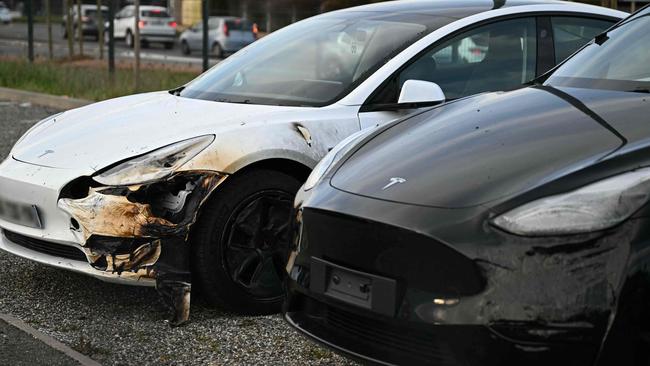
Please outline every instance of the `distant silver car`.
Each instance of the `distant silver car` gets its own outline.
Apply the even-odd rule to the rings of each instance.
[[[141,43],[145,48],[149,43],[156,42],[164,43],[165,48],[172,49],[175,43],[177,22],[170,15],[166,8],[157,6],[140,6],[140,10],[139,21],[137,25],[140,31],[140,37]],[[115,15],[114,26],[114,37],[124,39],[128,47],[134,47],[135,31],[135,6],[130,5],[125,7]]]
[[[221,58],[228,54],[236,52],[248,45],[254,42],[257,38],[257,25],[248,20],[234,17],[209,17],[208,45],[212,55]],[[181,34],[179,38],[182,53],[187,55],[194,51],[198,51],[202,50],[203,24],[199,22]]]
[[[8,24],[11,22],[12,18],[9,10],[6,6],[2,5],[0,5],[0,22],[5,23],[3,24]]]

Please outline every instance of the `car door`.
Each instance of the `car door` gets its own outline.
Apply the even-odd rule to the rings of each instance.
[[[202,50],[202,44],[203,26],[202,22],[198,22],[190,28],[190,31],[187,37],[187,41],[189,46],[191,50]]]
[[[133,7],[127,6],[119,12],[119,17],[114,21],[115,32],[114,30],[115,37],[124,38],[126,35],[126,31],[128,27],[128,23],[133,21],[132,17],[133,15]]]
[[[542,74],[562,60],[555,57],[551,17],[529,17],[508,18],[477,26],[471,26],[438,41],[409,61],[377,89],[360,109],[359,119],[362,128],[386,122],[414,112],[414,109],[396,109],[395,105],[402,87],[407,80],[420,80],[433,82],[439,85],[445,94],[447,100],[452,100],[483,92],[514,89]],[[563,55],[567,53],[566,49],[576,50],[589,40],[595,30],[602,31],[612,25],[614,21],[598,19],[583,25],[585,18],[575,17],[561,17],[561,21],[555,21],[558,25],[555,29],[566,29],[575,33],[577,27],[584,43],[575,40],[562,51]]]

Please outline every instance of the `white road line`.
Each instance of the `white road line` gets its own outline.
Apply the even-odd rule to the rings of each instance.
[[[101,364],[94,360],[76,351],[53,338],[33,328],[21,320],[13,317],[9,315],[0,313],[0,319],[24,332],[29,334],[44,343],[48,346],[61,352],[80,363],[82,366],[101,366]]]

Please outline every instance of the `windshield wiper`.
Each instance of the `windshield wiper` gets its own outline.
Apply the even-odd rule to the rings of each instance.
[[[180,96],[180,94],[185,88],[185,86],[180,86],[180,87],[170,90],[169,89],[169,93],[176,96]]]

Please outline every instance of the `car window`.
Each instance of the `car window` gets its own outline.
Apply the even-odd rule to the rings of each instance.
[[[600,33],[611,26],[613,22],[604,20],[570,17],[552,17],[551,21],[554,39],[555,55],[555,60],[557,64],[565,59]]]
[[[421,80],[435,82],[441,87],[448,99],[454,99],[486,91],[511,89],[535,78],[536,56],[536,23],[534,18],[523,18],[503,21],[479,27],[456,36],[422,55],[398,74],[397,84],[400,88],[409,79]]]
[[[637,16],[629,18],[622,25],[596,40],[591,42],[581,51],[567,61],[551,75],[546,84],[556,87],[572,87],[650,93],[650,49],[650,31],[650,12],[641,12]]]
[[[158,9],[154,9],[150,10],[142,10],[141,13],[141,17],[146,18],[166,18],[170,17],[168,12],[164,10]]]
[[[247,20],[236,19],[234,20],[228,20],[224,23],[229,31],[252,31],[253,26],[251,22]]]
[[[230,57],[186,86],[180,96],[225,102],[280,105],[321,106],[332,103],[361,82],[398,53],[437,27],[441,23],[447,24],[450,20],[441,17],[413,14],[373,14],[364,19],[346,19],[334,15],[297,23],[262,39],[234,57]]]

